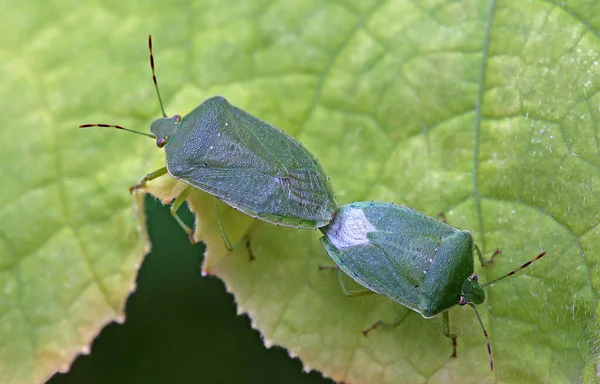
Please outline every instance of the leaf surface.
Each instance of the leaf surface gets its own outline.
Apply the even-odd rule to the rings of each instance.
[[[188,199],[197,216],[197,238],[208,243],[203,272],[221,277],[236,297],[239,311],[248,313],[268,344],[279,344],[301,358],[306,367],[345,383],[444,382],[560,382],[596,382],[597,313],[600,185],[599,100],[600,7],[591,1],[411,1],[275,2],[257,0],[237,3],[194,1],[179,6],[114,2],[71,4],[63,1],[5,4],[0,15],[5,34],[0,35],[0,108],[5,121],[0,168],[2,172],[0,234],[0,382],[12,383],[38,382],[68,365],[108,320],[121,319],[124,302],[133,287],[137,267],[149,247],[141,214],[141,196],[130,197],[127,188],[164,164],[164,156],[150,140],[116,131],[75,129],[79,124],[105,122],[145,131],[159,111],[148,68],[146,33],[152,31],[158,80],[168,115],[184,114],[215,93],[294,136],[319,158],[332,180],[340,204],[368,200],[395,201],[432,216],[444,211],[451,225],[472,231],[479,246],[489,255],[497,247],[504,251],[495,264],[477,271],[483,281],[500,276],[545,250],[548,256],[516,276],[487,288],[487,302],[479,308],[491,339],[497,370],[490,373],[483,335],[470,308],[456,308],[450,311],[451,330],[458,334],[458,359],[450,359],[451,345],[441,332],[441,322],[411,313],[397,330],[381,329],[364,338],[361,331],[379,319],[392,321],[406,310],[382,297],[345,298],[334,275],[316,267],[332,263],[318,241],[319,233],[277,227],[248,218],[221,204],[227,233],[233,240],[249,234],[255,262],[249,263],[244,247],[232,254],[225,251],[216,223],[212,198],[198,191]],[[168,202],[184,185],[166,177],[151,183],[148,191]]]

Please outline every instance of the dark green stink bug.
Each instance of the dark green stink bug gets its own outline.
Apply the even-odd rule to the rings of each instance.
[[[474,273],[474,263],[473,250],[477,252],[481,264],[485,266],[491,261],[485,261],[470,232],[458,229],[422,214],[410,208],[389,203],[369,202],[359,202],[342,206],[338,209],[329,225],[320,229],[325,236],[321,238],[321,243],[338,268],[368,290],[347,292],[340,277],[341,286],[349,297],[369,293],[381,294],[420,314],[425,318],[432,318],[442,314],[444,335],[452,339],[453,349],[452,357],[456,357],[456,335],[450,333],[448,309],[458,305],[469,305],[474,309],[485,336],[492,370],[493,364],[491,348],[487,333],[475,306],[485,301],[484,287],[517,272],[543,256],[545,252],[502,277],[483,285],[478,282],[478,277]],[[366,333],[380,325],[399,325],[408,312],[392,323],[377,322],[363,333]]]
[[[176,198],[171,207],[171,213],[192,239],[193,231],[180,220],[176,212],[193,188],[198,188],[246,214],[273,224],[297,228],[316,229],[329,223],[337,206],[334,193],[328,177],[316,158],[297,141],[282,130],[268,124],[231,104],[223,97],[213,97],[205,101],[184,117],[179,116],[167,117],[158,88],[155,74],[150,35],[148,40],[153,79],[163,116],[151,124],[151,134],[130,130],[117,125],[99,124],[86,124],[79,127],[112,127],[147,136],[155,140],[158,147],[165,150],[166,166],[145,176],[139,184],[131,187],[131,191],[141,188],[149,181],[167,174],[190,185]],[[217,216],[226,247],[232,249],[225,235],[217,208]]]

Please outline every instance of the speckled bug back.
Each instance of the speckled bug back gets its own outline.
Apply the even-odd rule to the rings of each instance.
[[[349,204],[339,208],[330,224],[320,230],[326,235],[320,240],[328,253],[340,268],[360,284],[375,292],[382,294],[399,303],[418,312],[425,318],[434,317],[451,307],[459,303],[463,283],[474,273],[473,258],[473,240],[469,231],[462,231],[424,215],[410,208],[388,203],[363,202]]]
[[[329,223],[337,206],[329,178],[315,157],[298,142],[281,130],[270,125],[231,104],[222,97],[216,96],[208,99],[178,122],[160,119],[155,122],[152,128],[168,136],[165,146],[167,170],[172,176],[209,193],[244,213],[275,224],[293,227],[315,229]]]

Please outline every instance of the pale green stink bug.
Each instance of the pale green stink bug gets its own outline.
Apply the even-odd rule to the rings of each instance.
[[[131,187],[131,191],[141,188],[149,181],[168,173],[173,177],[190,185],[175,200],[171,207],[171,213],[188,234],[193,243],[193,231],[181,221],[176,212],[193,188],[198,188],[246,214],[273,224],[297,228],[316,229],[329,223],[337,206],[329,178],[316,158],[297,141],[283,131],[268,124],[231,104],[223,97],[212,97],[205,101],[184,117],[176,115],[169,119],[165,113],[155,74],[151,35],[148,40],[153,81],[163,116],[152,123],[148,134],[124,128],[118,125],[98,124],[86,124],[79,127],[111,127],[147,136],[155,140],[158,147],[165,150],[166,166],[145,176],[139,184]],[[217,216],[226,247],[232,249],[227,239],[217,209]]]
[[[491,261],[485,261],[470,232],[458,229],[422,214],[410,208],[389,203],[371,202],[359,202],[341,206],[336,212],[330,224],[321,229],[324,235],[321,239],[322,244],[339,269],[368,290],[347,292],[340,275],[340,284],[348,296],[356,296],[368,293],[381,294],[420,314],[425,318],[432,318],[442,314],[444,335],[452,340],[453,350],[452,357],[456,357],[456,336],[450,332],[448,309],[458,305],[470,305],[474,310],[486,338],[491,370],[494,366],[489,338],[475,306],[485,301],[484,287],[514,274],[544,256],[546,251],[503,276],[481,286],[474,272],[473,250],[477,253],[481,264],[485,266]],[[379,325],[399,325],[408,312],[391,324],[379,321],[365,331],[365,335]]]

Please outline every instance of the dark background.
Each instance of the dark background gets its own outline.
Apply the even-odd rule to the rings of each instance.
[[[146,197],[149,232],[153,250],[145,259],[138,274],[136,291],[128,298],[126,306],[126,320],[124,324],[111,323],[103,329],[91,346],[91,354],[77,357],[69,373],[53,375],[48,384],[113,383],[304,383],[308,384],[333,383],[314,372],[304,374],[299,361],[288,356],[286,351],[278,347],[267,349],[263,346],[259,333],[251,328],[247,316],[237,316],[232,296],[226,292],[223,283],[216,277],[201,277],[200,271],[204,250],[204,244],[191,245],[184,232],[171,217],[168,206],[164,206],[151,197]],[[182,206],[179,213],[188,224],[193,222],[192,215]]]

